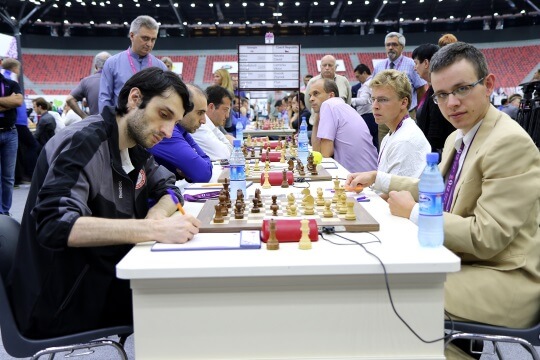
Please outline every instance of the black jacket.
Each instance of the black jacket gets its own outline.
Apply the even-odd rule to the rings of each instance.
[[[94,115],[63,130],[48,142],[39,156],[23,217],[16,257],[8,282],[8,292],[14,305],[16,318],[21,332],[25,335],[34,338],[55,336],[113,325],[126,325],[132,322],[131,294],[128,281],[117,279],[115,275],[115,266],[133,246],[128,245],[82,248],[67,247],[67,242],[72,226],[79,217],[86,216],[117,219],[128,218],[144,218],[148,211],[148,198],[160,199],[169,187],[176,191],[174,174],[156,164],[153,157],[140,145],[129,149],[130,159],[135,169],[127,175],[122,168],[118,142],[118,128],[113,108],[106,107],[101,115]]]
[[[417,124],[423,132],[431,146],[433,151],[442,150],[446,139],[455,129],[451,123],[444,118],[437,104],[434,103],[431,97],[434,93],[433,89],[430,85],[426,93],[426,98],[421,108],[418,108],[416,115]]]

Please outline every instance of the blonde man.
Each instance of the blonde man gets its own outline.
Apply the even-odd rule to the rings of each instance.
[[[378,157],[378,170],[391,174],[418,178],[425,166],[426,154],[431,151],[431,147],[425,136],[416,124],[414,120],[409,117],[408,110],[411,102],[412,90],[411,85],[406,74],[396,70],[385,70],[374,76],[369,85],[372,91],[372,107],[375,120],[378,125],[386,125],[391,130],[382,140]]]

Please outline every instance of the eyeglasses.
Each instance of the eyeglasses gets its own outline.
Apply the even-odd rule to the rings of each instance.
[[[462,99],[469,95],[474,87],[482,82],[486,78],[484,77],[473,83],[468,85],[464,85],[459,87],[453,91],[448,93],[443,92],[434,94],[431,98],[432,98],[435,104],[446,103],[450,94],[454,95],[456,97],[461,100]]]
[[[389,103],[392,99],[385,97],[380,97],[374,98],[376,97],[371,97],[371,103],[375,103],[376,100],[380,105],[385,105]]]

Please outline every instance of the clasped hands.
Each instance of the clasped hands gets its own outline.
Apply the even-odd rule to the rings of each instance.
[[[416,203],[413,197],[409,191],[390,191],[387,195],[381,196],[388,202],[391,214],[400,217],[409,218],[413,208]],[[365,188],[374,184],[377,176],[377,171],[371,171],[365,172],[350,173],[347,177],[345,185],[355,188],[358,184]]]

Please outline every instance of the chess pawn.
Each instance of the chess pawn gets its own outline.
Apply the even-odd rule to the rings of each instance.
[[[278,250],[279,248],[279,242],[276,236],[276,227],[275,220],[271,218],[269,228],[269,237],[266,244],[267,250]]]
[[[354,211],[354,207],[355,203],[352,201],[348,201],[346,204],[347,211],[345,216],[345,220],[349,220],[353,221],[356,220],[356,215]]]
[[[245,177],[250,176],[251,169],[250,167],[250,163],[247,159],[246,161],[245,170]]]
[[[282,148],[281,153],[280,163],[284,163],[286,162],[285,157],[285,149],[283,149]]]
[[[301,237],[299,243],[299,249],[303,250],[307,250],[312,249],[312,245],[311,240],[309,237],[309,220],[305,219],[300,220],[301,226],[300,228],[301,232]]]
[[[252,143],[252,139],[251,135],[248,135],[246,141],[246,145],[249,147],[251,147]],[[253,149],[252,151],[252,158],[253,156]]]
[[[282,176],[283,176],[281,187],[284,188],[288,188],[289,186],[287,178],[287,171],[285,168],[282,172]]]
[[[260,211],[260,209],[258,205],[260,204],[258,204],[258,200],[257,198],[253,198],[252,200],[253,204],[253,206],[251,210],[251,213],[259,213]]]
[[[323,213],[323,217],[328,218],[334,217],[334,215],[331,209],[331,204],[332,204],[331,200],[326,200],[325,204],[325,208]]]
[[[342,193],[340,196],[337,210],[339,214],[344,214],[347,212],[346,201],[346,194]]]
[[[271,171],[270,170],[270,165],[269,156],[267,156],[265,164],[265,170],[264,168],[265,172]]]
[[[297,206],[295,204],[291,204],[293,205],[290,205],[290,216],[293,217],[297,216]]]
[[[323,195],[323,191],[321,187],[317,188],[317,196],[316,205],[319,206],[323,206],[325,205],[325,201]]]
[[[255,161],[254,171],[260,171],[260,168],[259,161],[257,158]]]
[[[222,205],[219,204],[219,203],[214,206],[215,210],[215,216],[213,220],[214,223],[223,223],[224,221],[224,219],[222,213]]]
[[[243,219],[244,217],[243,206],[244,206],[242,202],[237,201],[235,205],[235,211],[234,209],[235,219]]]
[[[264,173],[264,182],[262,186],[263,189],[270,189],[272,187],[269,181],[269,174],[266,170]]]

